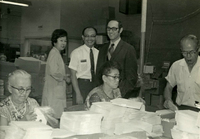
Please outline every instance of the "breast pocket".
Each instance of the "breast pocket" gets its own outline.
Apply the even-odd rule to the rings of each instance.
[[[184,93],[185,89],[185,84],[183,80],[179,80],[178,82],[177,80],[177,91],[180,93]]]
[[[87,69],[87,61],[86,60],[82,60],[80,63],[81,72],[82,71],[86,71]]]

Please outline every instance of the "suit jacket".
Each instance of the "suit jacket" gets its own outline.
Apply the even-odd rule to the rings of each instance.
[[[123,97],[127,94],[126,93],[133,90],[137,81],[137,61],[135,49],[134,47],[122,40],[120,40],[115,50],[112,54],[111,61],[116,61],[120,66],[122,70],[121,73],[121,77],[122,79],[119,85],[119,87]],[[109,47],[109,43],[107,43],[99,48],[99,52],[97,64],[97,73],[99,73],[99,70],[102,65],[107,61],[108,61],[107,56],[108,49]]]

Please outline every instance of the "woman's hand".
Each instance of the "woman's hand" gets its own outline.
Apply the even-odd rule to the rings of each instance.
[[[70,85],[71,81],[70,74],[66,74],[64,77],[64,79],[68,85],[69,83]]]
[[[28,112],[28,113],[24,115],[26,120],[29,121],[35,121],[37,119],[37,115],[33,112],[35,111],[32,111]]]

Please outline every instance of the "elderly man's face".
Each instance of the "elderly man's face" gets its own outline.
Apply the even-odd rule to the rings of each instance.
[[[187,64],[192,66],[195,65],[198,57],[198,51],[197,47],[198,48],[196,43],[192,40],[189,39],[184,41],[181,43],[181,49],[183,57],[184,57]]]
[[[9,92],[10,90],[12,100],[16,103],[20,104],[25,102],[31,91],[31,79],[29,78],[24,77],[20,76],[18,76],[10,83]]]

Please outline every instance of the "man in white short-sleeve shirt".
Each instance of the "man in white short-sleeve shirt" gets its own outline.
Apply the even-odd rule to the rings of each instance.
[[[79,104],[83,104],[88,94],[95,86],[94,80],[92,79],[91,68],[91,62],[90,55],[92,50],[93,54],[93,60],[91,61],[94,61],[94,74],[96,74],[96,66],[98,54],[98,51],[94,46],[96,42],[96,36],[97,32],[95,28],[91,27],[86,27],[82,32],[82,38],[84,42],[84,45],[81,46],[72,51],[70,60],[69,67],[71,71],[71,78],[73,87],[73,91],[72,95],[73,99],[73,105]]]
[[[176,110],[184,108],[183,106],[186,106],[186,108],[190,109],[190,106],[192,110],[195,106],[195,101],[200,102],[200,58],[198,55],[199,51],[198,40],[196,36],[194,35],[188,35],[184,37],[183,37],[180,42],[181,48],[181,52],[184,58],[180,60],[174,62],[170,68],[169,72],[166,78],[167,82],[168,80],[164,93],[165,99],[164,106],[172,110]],[[174,86],[176,86],[177,84],[177,91],[176,104],[174,104],[171,98],[172,98],[172,90]]]

